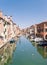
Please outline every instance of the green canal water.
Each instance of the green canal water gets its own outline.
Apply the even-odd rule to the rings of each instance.
[[[11,62],[9,63],[8,61],[7,64],[4,65],[47,65],[47,48],[39,47],[37,47],[33,46],[31,42],[25,38],[24,37],[20,37],[20,38],[17,43],[15,50],[13,53],[11,60],[10,58]]]

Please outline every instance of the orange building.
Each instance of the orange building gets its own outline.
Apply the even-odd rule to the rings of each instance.
[[[43,42],[43,40],[47,41],[47,21],[44,22],[30,26],[31,27],[28,27],[25,34],[27,33],[29,35],[27,37],[32,40],[33,40],[37,39],[39,42],[40,38]]]
[[[40,23],[41,24],[36,24],[35,28],[36,28],[35,36],[37,37],[44,38],[42,39],[47,41],[47,21],[44,22]]]

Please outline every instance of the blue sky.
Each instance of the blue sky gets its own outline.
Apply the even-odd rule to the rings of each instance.
[[[0,0],[0,10],[2,10],[5,16],[6,15],[12,15],[13,17],[14,22],[22,28],[30,26],[34,24],[42,22],[47,20],[47,0]]]

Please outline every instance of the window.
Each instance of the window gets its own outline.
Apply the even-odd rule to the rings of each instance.
[[[47,40],[47,35],[45,37]]]
[[[41,29],[41,32],[43,32],[43,29]]]
[[[44,30],[47,32],[47,29]]]
[[[5,28],[4,34],[5,34],[6,30]]]
[[[3,36],[0,36],[1,39],[3,39]]]
[[[6,33],[6,28],[5,31]]]
[[[6,23],[6,21],[4,24],[5,27]]]
[[[10,25],[9,21],[8,23],[7,21],[7,25]]]

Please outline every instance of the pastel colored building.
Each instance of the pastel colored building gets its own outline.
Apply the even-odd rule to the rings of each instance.
[[[4,43],[12,39],[12,38],[20,33],[20,29],[17,25],[13,23],[12,18],[12,16],[3,15],[2,11],[0,11],[0,44]]]
[[[5,38],[4,31],[4,21],[2,12],[0,10],[0,44],[4,42],[4,36]]]

